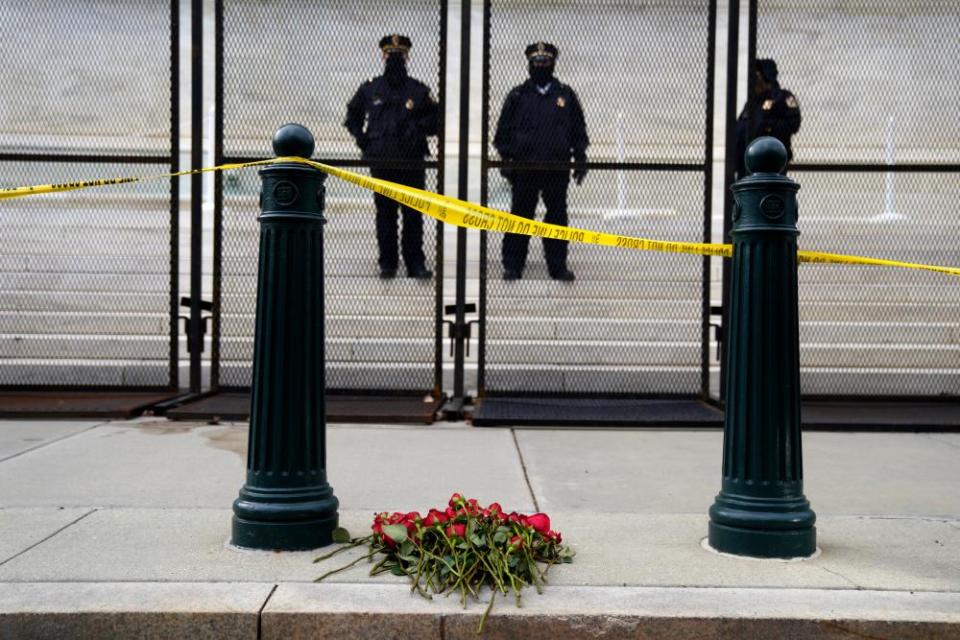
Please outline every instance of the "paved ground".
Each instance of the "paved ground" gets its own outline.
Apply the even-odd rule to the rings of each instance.
[[[719,486],[721,435],[717,430],[497,430],[442,423],[429,427],[331,425],[328,434],[330,479],[341,502],[341,522],[357,535],[364,533],[373,511],[419,509],[442,503],[455,490],[516,510],[546,510],[578,554],[574,564],[557,568],[544,595],[528,594],[521,610],[501,602],[485,636],[494,637],[552,637],[655,638],[791,637],[960,638],[960,434],[809,433],[805,436],[806,492],[818,514],[819,556],[798,563],[722,557],[703,548],[708,509]],[[484,605],[473,604],[464,611],[454,601],[422,602],[392,576],[368,577],[362,565],[317,586],[314,553],[239,552],[228,547],[232,501],[244,478],[246,425],[173,424],[157,418],[128,422],[0,422],[0,637],[360,637],[470,637]]]

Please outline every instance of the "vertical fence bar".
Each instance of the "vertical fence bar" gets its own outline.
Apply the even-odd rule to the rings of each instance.
[[[737,108],[740,2],[736,0],[730,0],[728,14],[726,77],[725,136],[725,157],[723,183],[723,243],[731,243],[733,197],[731,189],[737,164],[736,153],[736,130]],[[722,267],[722,331],[720,381],[720,398],[725,398],[726,381],[727,341],[726,337],[729,320],[730,288],[730,267],[729,260],[724,260]]]
[[[190,236],[191,256],[190,279],[190,317],[189,321],[190,393],[199,393],[201,389],[202,346],[203,342],[201,307],[202,289],[202,229],[203,225],[202,198],[203,176],[195,173],[191,178],[191,221]],[[203,89],[203,0],[191,0],[191,170],[202,169]]]
[[[460,82],[459,119],[459,136],[458,199],[468,200],[469,137],[470,53],[471,20],[472,0],[461,0]],[[467,248],[467,230],[458,226],[457,231],[456,295],[455,304],[455,322],[457,329],[454,354],[454,397],[463,398],[465,394],[464,383],[465,353],[464,348],[464,336],[461,330],[465,325],[466,268]]]
[[[484,205],[488,205],[489,191],[489,163],[488,150],[489,144],[490,48],[491,4],[490,0],[483,0],[482,53],[482,85],[480,171],[480,202]],[[488,275],[487,259],[488,239],[486,231],[481,231],[479,253],[478,345],[477,382],[477,395],[481,397],[485,394],[486,332],[487,281]]]
[[[444,223],[437,221],[435,227],[436,231],[435,250],[435,316],[434,339],[434,380],[433,397],[440,398],[443,394],[443,303],[444,281]],[[445,161],[446,89],[448,26],[448,0],[441,0],[439,3],[440,17],[439,64],[438,95],[440,109],[438,130],[437,173],[437,193],[445,193]]]
[[[222,265],[223,249],[223,177],[221,172],[216,172],[214,180],[213,207],[213,274],[212,327],[210,377],[210,390],[218,390],[220,385],[220,369],[222,318],[222,287],[223,269]],[[224,35],[223,0],[214,0],[214,92],[214,155],[216,165],[224,163],[223,145],[224,135],[224,70],[223,41]]]
[[[173,389],[179,388],[179,218],[179,178],[170,178],[170,272],[169,276],[170,298],[169,336],[170,342],[169,365],[169,386]],[[180,43],[179,0],[170,0],[170,7],[170,155],[170,173],[179,172],[179,138],[180,134],[179,119],[179,101]]]
[[[705,141],[704,176],[704,206],[703,243],[712,242],[712,211],[713,165],[714,91],[715,86],[716,32],[717,0],[709,0],[706,85]],[[709,354],[710,343],[711,283],[711,257],[702,256],[701,307],[701,397],[705,400],[709,398],[710,387]]]

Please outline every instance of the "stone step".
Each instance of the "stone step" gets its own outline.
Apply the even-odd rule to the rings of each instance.
[[[22,272],[1,274],[6,288],[17,291],[104,292],[166,292],[170,290],[170,275],[165,274],[91,273],[60,272],[56,273],[43,273]]]
[[[328,337],[326,341],[326,358],[328,362],[412,363],[433,363],[435,358],[435,344],[433,338],[380,338]],[[221,357],[228,357],[232,361],[253,361],[253,337],[243,338],[228,337],[221,340]]]
[[[169,314],[76,313],[28,312],[23,313],[0,311],[0,334],[61,334],[82,335],[86,334],[155,335],[164,334],[169,331]]]
[[[60,360],[28,358],[24,359],[6,359],[0,362],[0,384],[54,386],[166,386],[169,382],[169,363],[165,361],[148,362],[137,360]]]
[[[423,391],[432,389],[434,385],[434,363],[404,364],[377,362],[347,363],[328,362],[326,369],[326,384],[328,389],[357,389],[414,390]],[[248,362],[228,362],[221,363],[220,378],[222,386],[249,386],[252,379],[252,364]]]
[[[127,252],[122,255],[59,255],[29,254],[19,251],[0,254],[0,272],[5,273],[27,272],[36,273],[77,273],[144,274],[168,274],[170,270],[170,259],[168,255],[137,255]],[[181,256],[178,267],[181,273],[189,272],[190,260]]]
[[[168,336],[97,335],[90,336],[0,334],[0,358],[11,359],[37,358],[42,359],[92,359],[141,361],[169,359],[170,340]],[[179,344],[181,357],[186,356],[186,340],[181,337]]]
[[[851,368],[847,369],[826,367],[822,368],[802,367],[801,372],[801,392],[806,395],[872,395],[889,397],[906,396],[955,396],[960,394],[960,373],[957,368],[925,370]]]
[[[516,364],[575,365],[579,366],[594,365],[628,366],[694,365],[700,361],[701,347],[699,342],[605,342],[570,340],[487,340],[486,362]],[[907,369],[939,369],[955,368],[960,376],[960,346],[947,345],[809,344],[800,343],[800,362],[803,367],[894,368]],[[710,355],[716,352],[716,343],[711,342],[709,349]]]
[[[382,338],[390,336],[430,339],[434,337],[435,327],[432,316],[410,316],[344,315],[338,316],[328,315],[325,320],[325,332],[328,337],[349,338]],[[255,316],[251,314],[232,314],[225,323],[225,335],[253,337],[255,326]],[[2,314],[0,314],[0,326],[2,326]]]
[[[362,296],[403,299],[403,304],[409,304],[414,300],[421,300],[426,304],[432,304],[436,294],[434,280],[419,280],[407,278],[402,270],[397,278],[385,280],[378,277],[377,272],[372,269],[368,277],[326,274],[324,284],[327,298],[342,296]],[[223,297],[239,295],[256,295],[256,281],[252,278],[225,278],[222,284]]]
[[[698,317],[687,320],[598,318],[583,319],[554,318],[499,317],[487,324],[487,339],[542,340],[556,339],[571,340],[589,340],[678,341],[696,341],[700,334],[700,321]],[[800,327],[801,344],[811,342],[830,344],[837,343],[904,344],[960,344],[960,323],[946,323],[851,322],[801,322]]]
[[[606,298],[592,298],[570,299],[539,297],[500,299],[490,296],[487,302],[487,313],[491,323],[506,317],[528,316],[533,317],[552,317],[562,319],[587,318],[600,318],[699,319],[701,314],[700,300],[668,299],[632,300],[618,300]],[[929,302],[917,303],[835,302],[804,301],[799,306],[800,321],[840,321],[887,322],[899,320],[906,322],[949,322],[960,314],[960,304]],[[712,304],[719,304],[719,297],[711,297]]]
[[[484,382],[488,391],[523,392],[618,393],[697,393],[700,388],[700,366],[682,366],[636,367],[568,366],[561,369],[553,365],[533,365],[497,364],[488,361]]]
[[[698,393],[700,388],[700,368],[667,367],[630,369],[619,367],[567,367],[561,370],[553,366],[489,365],[485,378],[486,389],[491,392],[596,393]],[[960,377],[956,369],[923,371],[884,369],[803,368],[801,372],[801,392],[806,395],[830,395],[923,396],[960,395]],[[712,389],[719,388],[715,366],[712,370]]]
[[[427,299],[425,295],[422,300],[411,296],[354,295],[346,296],[328,295],[325,302],[326,316],[356,316],[373,317],[383,319],[408,317],[433,318],[435,313],[433,298]],[[224,297],[223,302],[224,323],[236,316],[243,317],[255,313],[256,299],[254,295],[246,296],[234,295]]]

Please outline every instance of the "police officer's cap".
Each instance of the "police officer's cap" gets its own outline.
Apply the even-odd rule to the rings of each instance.
[[[755,69],[760,72],[767,82],[776,82],[778,75],[778,71],[776,63],[773,59],[756,59],[755,64]]]
[[[552,59],[556,58],[558,54],[558,50],[556,46],[552,44],[544,42],[537,42],[526,47],[525,54],[528,59],[541,58],[548,58]]]
[[[407,53],[412,46],[411,40],[406,36],[395,34],[385,35],[380,41],[379,44],[380,49],[385,52],[400,51]]]

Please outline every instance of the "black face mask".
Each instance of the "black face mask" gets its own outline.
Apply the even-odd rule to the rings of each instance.
[[[384,75],[390,84],[394,86],[401,84],[407,76],[406,62],[403,53],[399,52],[393,52],[388,55],[385,62]]]
[[[535,65],[531,62],[528,67],[530,76],[534,83],[539,86],[543,86],[551,82],[553,78],[554,64],[552,63],[546,66]]]

